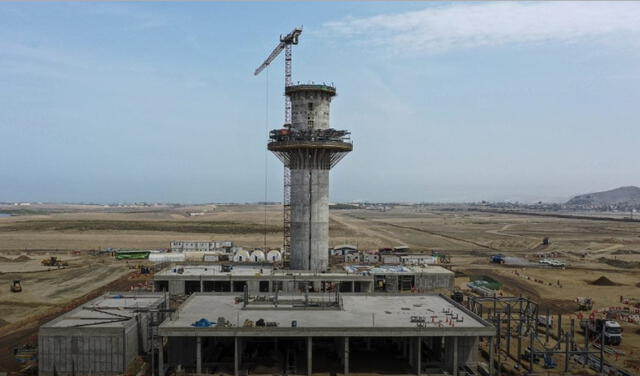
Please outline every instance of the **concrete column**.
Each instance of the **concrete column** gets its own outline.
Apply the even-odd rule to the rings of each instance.
[[[238,336],[234,337],[234,375],[237,376],[239,375],[239,365],[240,361],[239,346],[239,341]]]
[[[201,293],[204,292],[204,283],[202,279],[202,278],[201,276],[200,283],[200,291]]]
[[[158,337],[159,342],[158,351],[158,375],[160,376],[164,376],[164,360],[163,337]]]
[[[457,376],[458,374],[458,338],[457,336],[453,338],[453,349],[454,347],[453,356],[453,376]]]
[[[202,339],[199,335],[197,338],[196,336],[196,373],[201,375],[202,371]]]
[[[417,376],[421,376],[421,357],[422,353],[421,349],[422,341],[422,337],[417,337],[416,340],[416,374]],[[456,375],[454,374],[454,376],[458,376]]]
[[[406,338],[408,343],[407,343],[409,359],[409,363],[412,367],[414,363],[414,350],[412,344],[413,346],[413,337]]]
[[[291,269],[298,270],[306,270],[323,271],[328,268],[328,248],[329,210],[328,206],[329,198],[329,170],[321,169],[291,169]]]
[[[355,292],[355,281],[351,281],[351,292]]]
[[[307,337],[307,375],[310,376],[312,375],[312,337]]]
[[[347,376],[349,375],[349,337],[345,337],[344,340],[344,375]]]
[[[494,368],[493,361],[493,346],[494,348],[493,340],[493,336],[489,337],[489,376],[493,376],[494,375],[493,368]]]

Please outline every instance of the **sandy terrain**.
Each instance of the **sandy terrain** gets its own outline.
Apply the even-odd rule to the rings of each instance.
[[[532,297],[553,313],[576,315],[574,299],[578,296],[590,296],[596,301],[596,308],[619,305],[619,295],[640,297],[640,223],[615,222],[457,211],[401,206],[383,212],[364,210],[332,210],[330,224],[331,246],[347,243],[366,249],[406,245],[417,251],[441,250],[452,257],[451,268],[460,274],[455,282],[463,288],[471,275],[488,275],[502,282],[505,294],[521,294]],[[115,262],[112,258],[73,254],[72,251],[105,248],[168,248],[170,240],[233,240],[236,244],[247,247],[280,247],[282,240],[282,212],[280,206],[238,205],[208,205],[191,207],[113,208],[74,206],[68,213],[59,207],[48,207],[40,211],[33,208],[23,215],[0,219],[0,258],[0,289],[0,325],[0,335],[5,335],[13,328],[12,324],[29,317],[38,317],[125,275],[128,271],[126,264]],[[489,264],[489,255],[499,252],[536,263],[535,254],[541,252],[558,252],[558,258],[570,265],[564,270]],[[624,341],[620,348],[630,354],[619,362],[640,358],[640,325],[625,324]],[[49,254],[67,258],[71,266],[63,270],[46,270],[38,262]],[[10,293],[8,287],[11,279],[22,279],[24,292],[19,294]],[[603,275],[619,285],[613,286],[594,286],[591,282]],[[27,255],[31,260],[16,262],[10,260]],[[543,237],[549,237],[550,245],[541,245]],[[205,213],[193,217],[188,213]]]

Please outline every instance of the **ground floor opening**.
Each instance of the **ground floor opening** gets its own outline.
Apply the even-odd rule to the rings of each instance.
[[[455,370],[468,369],[475,367],[477,348],[477,337],[443,337],[439,336],[419,337],[336,337],[332,336],[300,337],[203,337],[168,337],[166,349],[167,359],[161,368],[164,372],[162,376],[181,371],[202,374],[259,375],[270,374],[287,375],[338,374],[347,375],[351,373],[404,374],[416,375],[429,374],[456,374]]]

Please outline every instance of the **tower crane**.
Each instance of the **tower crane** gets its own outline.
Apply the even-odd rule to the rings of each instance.
[[[285,53],[285,88],[292,85],[292,46],[298,44],[299,37],[302,32],[302,28],[294,28],[290,33],[284,36],[280,35],[280,42],[274,49],[264,62],[255,70],[254,75],[256,76],[274,61],[284,49]],[[291,177],[289,166],[284,164],[284,175],[283,220],[283,254],[289,252],[291,236],[291,209],[290,205]],[[291,128],[291,102],[289,97],[285,95],[285,107],[284,128]]]

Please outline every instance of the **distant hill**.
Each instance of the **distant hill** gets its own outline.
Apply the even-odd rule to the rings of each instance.
[[[640,205],[640,188],[635,186],[627,186],[605,191],[586,194],[578,195],[570,199],[566,204],[578,206],[587,205],[591,206],[612,205],[624,205],[635,206]]]

